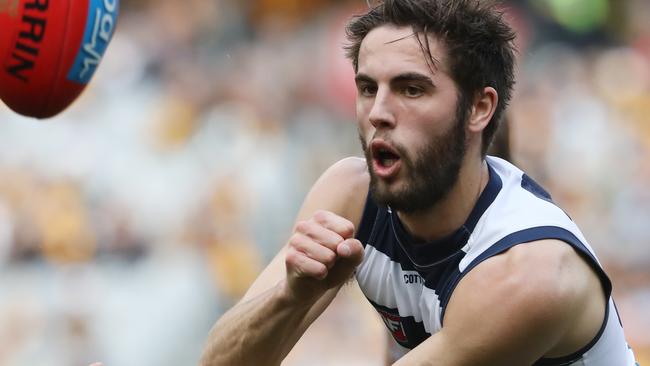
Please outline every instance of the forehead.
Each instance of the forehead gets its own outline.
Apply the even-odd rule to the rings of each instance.
[[[426,40],[420,35],[421,45],[411,26],[398,26],[387,24],[371,30],[362,41],[359,53],[358,66],[358,72],[368,73],[373,71],[399,69],[398,72],[411,71],[431,76],[441,73],[446,73],[445,60],[446,50],[442,43],[434,35],[427,35],[431,54],[436,61],[432,72],[431,68],[422,50],[422,46],[426,47]]]

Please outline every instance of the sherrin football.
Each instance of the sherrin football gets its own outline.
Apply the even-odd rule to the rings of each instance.
[[[19,114],[37,118],[46,118],[54,116],[64,110],[79,96],[93,76],[111,39],[115,29],[119,7],[119,0],[0,0],[0,98],[6,105]]]

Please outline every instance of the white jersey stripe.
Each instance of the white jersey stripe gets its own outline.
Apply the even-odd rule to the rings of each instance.
[[[389,308],[398,309],[400,316],[405,317],[411,316],[419,323],[426,319],[425,330],[430,334],[432,330],[428,325],[431,319],[435,319],[438,315],[439,303],[438,296],[435,291],[424,286],[424,280],[417,271],[411,271],[403,270],[399,264],[370,244],[366,244],[363,264],[358,267],[356,275],[357,280],[364,290],[365,295],[373,302]]]

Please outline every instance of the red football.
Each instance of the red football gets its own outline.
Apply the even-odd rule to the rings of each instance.
[[[70,105],[83,90],[93,75],[113,35],[119,9],[119,0],[0,0],[0,98],[13,110],[23,115],[39,118],[47,118],[58,114]]]

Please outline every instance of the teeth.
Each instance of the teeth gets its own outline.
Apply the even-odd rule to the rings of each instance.
[[[390,167],[394,164],[395,164],[398,159],[390,150],[383,148],[379,148],[377,151],[377,157],[376,157],[380,165],[384,167]]]
[[[380,164],[385,167],[389,167],[393,165],[396,161],[396,159],[390,158],[383,158],[381,159],[380,160]]]
[[[385,159],[384,164],[384,165],[389,167],[393,165],[396,161],[396,159]]]

